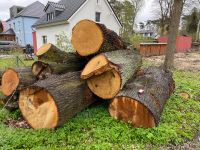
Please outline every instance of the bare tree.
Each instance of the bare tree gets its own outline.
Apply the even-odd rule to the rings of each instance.
[[[184,0],[174,0],[172,9],[170,23],[169,27],[169,31],[167,47],[165,59],[164,66],[165,69],[172,69],[174,66],[174,55],[176,47],[176,39],[178,32],[181,16],[184,4]]]
[[[199,41],[200,29],[200,17],[199,15],[199,20],[197,28],[196,39],[197,43]],[[199,5],[200,4],[200,0],[198,0]]]
[[[144,4],[145,1],[143,0],[131,0],[131,1],[133,5],[133,18],[132,16],[133,20],[132,24],[133,22],[132,27],[133,27],[135,23],[135,19],[138,13],[141,9]]]
[[[165,35],[166,32],[168,32],[169,28],[168,29],[169,26],[172,10],[173,5],[174,1],[175,0],[154,0],[155,6],[156,6],[154,11],[152,12],[156,15],[159,16],[158,21],[158,25],[160,28],[160,34],[161,36]],[[197,6],[198,1],[200,1],[200,0],[183,0],[183,8],[184,12],[183,10],[184,15],[188,13],[189,11],[190,13],[191,8],[193,8],[196,4]]]

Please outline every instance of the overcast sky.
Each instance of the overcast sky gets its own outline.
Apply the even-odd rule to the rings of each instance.
[[[5,20],[9,19],[9,8],[13,6],[14,5],[22,6],[26,6],[30,4],[35,1],[37,0],[1,0],[0,1],[0,20],[6,21]],[[136,19],[136,22],[139,22],[147,20],[151,18],[151,5],[153,0],[146,0],[146,2],[143,8],[139,13]],[[46,5],[46,3],[50,0],[38,0],[39,1],[45,5]],[[60,0],[51,0],[49,1],[57,2]]]

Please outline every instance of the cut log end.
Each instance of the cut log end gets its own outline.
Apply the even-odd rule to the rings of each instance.
[[[32,74],[36,77],[41,78],[41,76],[45,76],[46,74],[50,74],[48,75],[52,74],[52,70],[49,65],[45,63],[40,61],[37,61],[33,63],[32,68]]]
[[[25,119],[26,119],[30,126],[34,128],[34,129],[49,128],[54,128],[57,126],[58,122],[58,117],[59,119],[57,107],[54,101],[54,99],[51,95],[47,90],[35,87],[30,87],[32,88],[28,88],[21,91],[20,94],[19,106],[22,113]]]
[[[135,127],[140,128],[140,127],[147,128],[151,128],[156,126],[155,120],[152,114],[148,109],[147,107],[146,107],[141,103],[135,100],[128,97],[116,97],[112,102],[109,107],[109,112],[112,117],[118,120],[121,120],[127,123],[129,123]]]
[[[96,53],[101,47],[104,41],[104,37],[102,32],[100,28],[95,22],[88,20],[82,20],[84,21],[80,21],[73,29],[72,43],[74,47],[81,56],[88,56],[88,55]]]
[[[87,82],[88,86],[93,93],[98,96],[104,99],[110,99],[114,97],[119,91],[121,86],[121,78],[118,72],[114,69],[112,69],[112,70],[104,72],[103,74],[97,76],[93,76],[87,80]]]
[[[90,77],[95,75],[99,75],[108,70],[109,64],[108,60],[107,59],[104,55],[100,54],[102,55],[99,55],[93,58],[85,67],[81,74],[81,79],[86,79],[90,78]]]
[[[15,70],[12,69],[8,69],[3,73],[2,78],[2,92],[5,96],[9,96],[10,95],[16,90],[19,84],[20,80],[18,74]]]
[[[50,44],[45,44],[41,47],[39,48],[36,54],[38,56],[40,56],[44,54],[49,50],[52,45],[53,44],[48,43]]]

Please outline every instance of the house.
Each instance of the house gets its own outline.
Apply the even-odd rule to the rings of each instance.
[[[1,33],[0,34],[0,41],[15,41],[15,33],[13,29],[8,29],[8,30]]]
[[[117,33],[119,34],[122,27],[122,26],[119,20],[113,10],[111,6],[107,0],[61,0],[57,3],[52,2],[48,2],[44,10],[45,11],[45,15],[34,24],[33,26],[36,30],[37,48],[41,47],[43,44],[48,43],[56,44],[57,42],[58,35],[62,33],[66,33],[66,34],[69,38],[70,39],[72,35],[72,30],[76,23],[84,19],[88,19],[101,23],[105,24],[107,27],[113,30]]]
[[[139,23],[134,25],[134,29],[136,33],[140,34],[142,37],[149,38],[157,38],[158,35],[157,30],[158,30],[157,27],[153,22],[154,21],[149,20],[145,22],[141,22]]]
[[[43,9],[44,11],[44,5],[41,3],[37,1],[33,3],[26,7],[16,6],[11,7],[10,10],[10,20],[9,18],[6,22],[7,30],[12,29],[13,29],[16,35],[16,41],[19,45],[24,46],[28,44],[33,45],[32,34],[33,31],[32,26],[38,19],[44,15]]]
[[[155,36],[155,32],[152,30],[142,30],[138,32],[142,37],[150,38],[154,38]]]

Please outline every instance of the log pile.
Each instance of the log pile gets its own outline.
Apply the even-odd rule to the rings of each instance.
[[[5,97],[12,97],[18,93],[17,99],[22,115],[32,128],[37,129],[45,128],[49,129],[61,126],[78,113],[92,104],[97,100],[106,100],[110,102],[108,109],[111,117],[131,124],[135,127],[142,127],[149,128],[154,127],[159,124],[161,115],[164,108],[165,104],[173,92],[175,87],[171,72],[155,67],[151,67],[147,69],[141,69],[142,63],[142,58],[138,52],[127,48],[121,37],[104,25],[88,20],[82,20],[75,25],[72,34],[72,44],[77,52],[69,53],[61,50],[51,43],[43,45],[36,53],[38,60],[33,63],[31,67],[13,69],[9,68],[4,71],[0,71],[1,90]]]

